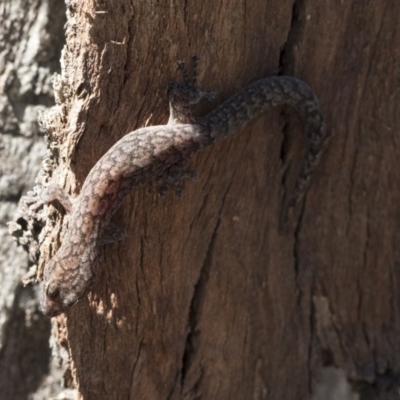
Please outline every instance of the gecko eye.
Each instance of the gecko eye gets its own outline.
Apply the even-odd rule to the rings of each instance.
[[[47,297],[51,299],[51,300],[55,300],[59,297],[60,293],[60,291],[58,287],[52,287],[54,288],[48,287],[47,291],[46,292]]]

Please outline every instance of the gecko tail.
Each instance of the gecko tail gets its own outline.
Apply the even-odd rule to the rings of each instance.
[[[306,153],[302,168],[296,180],[293,194],[290,197],[289,201],[286,201],[281,210],[279,221],[279,234],[283,235],[288,233],[289,229],[289,224],[300,205],[302,209],[299,213],[303,213],[305,198],[310,185],[312,176],[327,146],[327,142],[329,138],[326,127],[322,118],[322,114],[318,113],[313,117],[312,114],[306,124],[307,140],[307,146]]]

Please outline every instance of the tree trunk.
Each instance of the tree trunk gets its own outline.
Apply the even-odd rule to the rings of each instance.
[[[58,342],[69,349],[70,361],[69,372],[83,399],[287,399],[326,398],[331,379],[323,379],[332,370],[345,386],[347,377],[363,397],[374,392],[383,398],[394,398],[399,380],[399,270],[397,249],[400,175],[394,168],[400,147],[396,145],[399,122],[400,3],[393,0],[370,2],[241,1],[219,2],[138,2],[104,0],[100,3],[68,1],[68,16],[62,73],[57,85],[57,106],[43,120],[56,149],[52,177],[76,195],[94,163],[122,136],[139,127],[166,123],[168,115],[167,83],[177,77],[176,62],[196,54],[201,57],[199,82],[203,90],[217,92],[216,101],[198,106],[198,115],[203,115],[250,82],[277,73],[293,75],[309,83],[322,102],[331,139],[301,209],[290,220],[287,234],[278,234],[279,217],[285,193],[290,193],[304,155],[304,128],[296,114],[286,109],[270,110],[239,133],[194,157],[189,166],[199,174],[196,181],[185,181],[183,199],[170,192],[159,198],[155,185],[139,188],[123,204],[112,221],[127,228],[127,239],[105,248],[105,261],[96,266],[97,274],[91,293],[78,305],[54,320]],[[59,208],[52,209],[41,250],[40,267],[51,258],[65,231]]]
[[[48,399],[61,391],[62,369],[57,361],[58,357],[52,359],[49,341],[51,324],[38,310],[38,288],[22,288],[21,277],[29,268],[27,255],[22,248],[17,248],[5,225],[14,216],[20,196],[32,186],[46,150],[45,144],[37,122],[38,111],[48,108],[54,104],[51,82],[51,74],[60,70],[59,59],[64,40],[63,27],[65,23],[65,8],[63,3],[43,0],[2,0],[0,7],[0,239],[0,398],[10,400],[30,399],[35,400]]]

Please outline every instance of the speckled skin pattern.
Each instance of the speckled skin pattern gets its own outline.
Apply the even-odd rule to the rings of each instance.
[[[308,148],[306,158],[293,195],[292,205],[304,195],[311,174],[317,163],[326,137],[323,127],[323,117],[318,99],[307,84],[296,78],[284,76],[276,76],[260,80],[251,84],[230,98],[202,119],[193,118],[190,111],[191,105],[203,98],[211,98],[212,94],[202,92],[197,89],[195,79],[189,79],[184,69],[184,65],[180,63],[180,68],[184,71],[185,83],[181,85],[170,85],[170,118],[167,125],[153,126],[139,129],[128,134],[116,143],[96,164],[89,173],[77,198],[71,200],[52,186],[44,202],[58,199],[70,210],[68,228],[60,247],[54,256],[45,267],[43,276],[44,288],[41,303],[42,311],[49,316],[54,316],[64,312],[84,296],[94,279],[96,266],[102,244],[114,240],[104,238],[112,216],[126,195],[139,186],[150,181],[177,181],[183,168],[191,156],[200,150],[226,138],[267,109],[274,106],[287,105],[295,107],[305,119],[308,138]]]

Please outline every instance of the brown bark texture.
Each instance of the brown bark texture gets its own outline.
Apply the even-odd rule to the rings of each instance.
[[[176,62],[196,54],[201,57],[199,82],[203,90],[217,92],[215,103],[199,105],[196,112],[201,116],[251,81],[277,73],[297,76],[310,84],[321,100],[331,138],[303,205],[290,221],[288,234],[278,234],[279,215],[285,193],[291,190],[304,154],[304,128],[297,114],[287,109],[270,110],[229,139],[192,158],[189,168],[198,172],[197,180],[184,182],[185,197],[179,199],[172,190],[161,198],[154,184],[135,190],[112,219],[129,233],[124,241],[105,247],[105,261],[98,265],[96,281],[90,294],[67,314],[53,320],[57,339],[69,351],[71,384],[78,387],[81,399],[304,399],[316,397],[321,367],[340,369],[360,393],[374,393],[383,398],[394,398],[400,374],[399,261],[400,175],[394,163],[400,155],[398,128],[400,121],[400,3],[396,0],[303,1],[273,0],[187,1],[71,0],[67,2],[66,44],[62,57],[62,70],[56,91],[57,106],[43,120],[57,147],[53,177],[75,195],[97,160],[122,136],[139,127],[166,123],[168,116],[167,83],[177,77]],[[40,267],[51,257],[65,232],[61,210],[55,206],[48,221]]]

